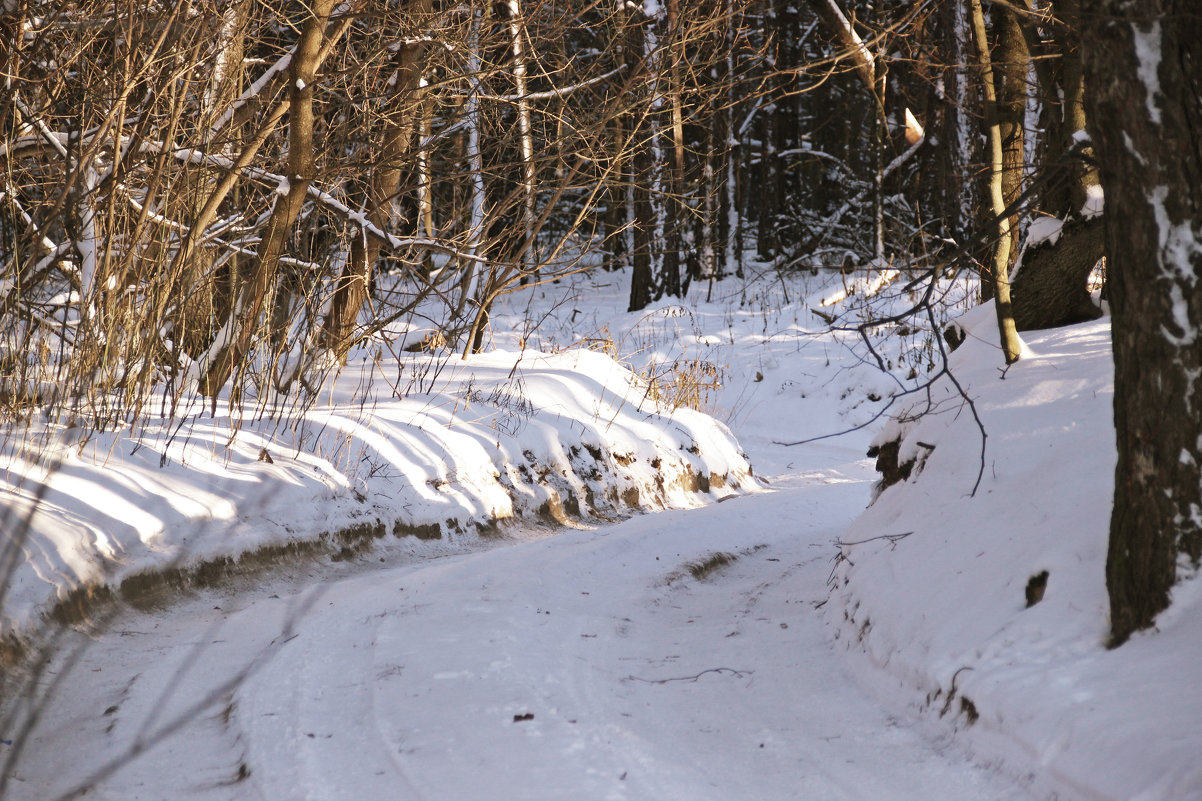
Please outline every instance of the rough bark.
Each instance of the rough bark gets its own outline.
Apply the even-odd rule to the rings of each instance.
[[[1012,287],[1015,326],[1020,331],[1052,328],[1094,319],[1101,315],[1101,311],[1093,302],[1087,287],[1088,278],[1095,265],[1105,254],[1104,224],[1100,216],[1085,221],[1077,220],[1066,223],[1056,243],[1044,243],[1024,252],[1021,270],[1015,276]]]
[[[420,86],[421,73],[424,66],[426,45],[419,35],[399,48],[396,60],[394,90],[384,117],[384,135],[369,182],[365,206],[368,220],[380,230],[388,230],[396,214],[395,198],[409,162],[409,152],[421,119]],[[356,319],[367,297],[381,246],[378,239],[357,236],[352,242],[348,261],[337,282],[330,310],[324,324],[326,346],[343,361],[352,342]],[[411,6],[415,22],[415,32],[420,32],[430,11],[430,0],[413,0]]]
[[[1106,242],[1111,293],[1115,371],[1115,417],[1118,457],[1106,576],[1110,599],[1112,645],[1122,644],[1134,631],[1149,627],[1168,604],[1170,590],[1179,575],[1196,571],[1202,550],[1202,341],[1202,146],[1202,15],[1195,0],[1089,0],[1083,4],[1087,114],[1099,159],[1107,206]]]
[[[305,22],[290,66],[288,187],[276,204],[248,274],[239,281],[237,298],[227,324],[229,330],[224,340],[217,341],[202,361],[203,372],[198,389],[203,394],[214,398],[246,357],[271,283],[275,278],[279,262],[295,221],[299,215],[314,175],[313,143],[315,74],[319,64],[323,33],[337,0],[316,0]]]

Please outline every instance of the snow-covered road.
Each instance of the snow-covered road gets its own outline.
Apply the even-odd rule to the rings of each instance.
[[[55,665],[46,680],[64,676],[8,785],[9,797],[42,801],[86,786],[88,799],[364,799],[529,800],[654,799],[660,801],[811,799],[1018,801],[1029,797],[1009,779],[969,763],[952,745],[885,711],[847,675],[841,648],[832,645],[823,609],[835,538],[864,504],[871,475],[855,449],[809,445],[805,461],[819,466],[773,479],[771,490],[696,510],[645,515],[603,529],[568,531],[430,561],[308,569],[264,586],[204,592],[162,611],[125,613],[108,632],[80,645],[75,666]]]

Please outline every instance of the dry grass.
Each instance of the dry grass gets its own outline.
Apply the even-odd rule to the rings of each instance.
[[[685,567],[695,580],[701,581],[717,571],[731,564],[738,558],[734,555],[726,552],[716,552],[699,561],[688,563]]]
[[[713,408],[713,395],[722,387],[723,371],[719,366],[707,360],[697,359],[681,359],[673,362],[669,365],[659,365],[654,362],[638,373],[648,385],[648,398],[660,406],[675,410],[681,407],[709,413]]]

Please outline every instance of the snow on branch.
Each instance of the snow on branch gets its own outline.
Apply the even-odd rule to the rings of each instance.
[[[874,57],[866,44],[855,30],[853,25],[834,0],[811,0],[811,5],[826,24],[851,61],[855,69],[871,92],[877,94],[877,75]]]
[[[354,210],[318,187],[310,184],[307,191],[308,196],[347,221],[359,227],[364,234],[377,240],[393,250],[413,247],[481,263],[487,262],[486,258],[463,251],[444,241],[429,237],[398,237],[383,230],[368,220],[365,212]],[[193,164],[208,166],[230,171],[236,170],[233,161],[226,157],[206,153],[195,148],[180,148],[171,154],[178,160]],[[289,179],[285,176],[259,168],[247,166],[238,170],[240,175],[260,183],[274,191],[285,184]]]
[[[560,98],[582,89],[610,79],[627,68],[628,64],[622,64],[614,69],[593,78],[565,87],[558,87],[545,91],[505,95],[489,95],[483,94],[477,95],[480,99],[498,102],[517,102],[533,100],[542,100]]]
[[[246,107],[268,88],[284,78],[290,66],[295,50],[295,44],[266,70],[234,101],[211,126],[209,134],[215,134],[219,132],[235,119],[237,113]],[[332,31],[327,31],[326,42],[318,59],[318,64],[323,63],[333,43],[349,25],[352,18],[349,16],[351,8],[349,3],[341,3],[330,16]]]
[[[290,66],[293,54],[291,50],[282,56],[245,90],[213,124],[210,129],[210,133],[214,134],[220,131],[234,119],[235,114],[262,93],[264,89],[283,76]]]

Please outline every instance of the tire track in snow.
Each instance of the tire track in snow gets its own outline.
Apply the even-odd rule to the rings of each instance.
[[[863,494],[854,482],[826,485],[800,479],[779,482],[777,491],[699,510],[643,516],[614,526],[431,561],[366,571],[284,599],[239,596],[240,609],[221,620],[222,637],[230,641],[229,672],[257,656],[282,629],[291,634],[235,692],[230,731],[193,730],[199,741],[172,746],[180,767],[171,775],[136,765],[97,794],[116,799],[176,797],[183,782],[203,801],[396,798],[407,801],[495,798],[529,801],[698,801],[827,799],[912,801],[941,798],[1019,801],[1025,794],[884,713],[847,678],[811,602],[825,591],[826,566],[812,546],[829,544]],[[218,787],[195,780],[206,760],[187,761],[188,748],[204,756],[245,754],[246,779]],[[154,618],[183,643],[213,606],[202,593],[197,601]],[[715,551],[741,554],[734,563],[703,581],[666,578]],[[221,661],[208,659],[209,681],[221,679]],[[160,683],[166,666],[139,665]]]

